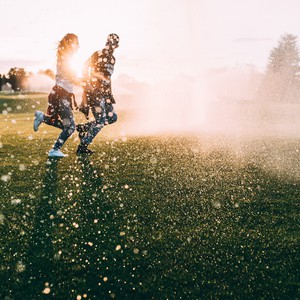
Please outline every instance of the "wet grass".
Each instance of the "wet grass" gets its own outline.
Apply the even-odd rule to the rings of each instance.
[[[4,115],[12,113],[28,113],[33,112],[38,109],[39,110],[44,108],[46,104],[47,98],[47,94],[34,92],[26,93],[19,92],[13,93],[4,93],[0,92],[0,112]]]
[[[106,128],[92,147],[97,153],[90,157],[77,157],[74,153],[78,143],[76,136],[68,141],[65,150],[70,156],[60,160],[48,160],[46,154],[58,132],[43,126],[38,133],[32,133],[32,112],[28,113],[1,116],[0,213],[1,242],[0,247],[0,299],[41,299],[45,298],[66,299],[298,299],[300,286],[299,273],[299,217],[300,179],[299,160],[300,140],[286,138],[229,140],[228,138],[207,136],[131,137],[119,136],[117,127]]]

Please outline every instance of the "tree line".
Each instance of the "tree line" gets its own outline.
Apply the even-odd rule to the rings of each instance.
[[[32,76],[32,72],[28,72],[23,68],[13,67],[15,68],[11,68],[7,74],[0,74],[0,91],[4,90],[4,86],[8,86],[11,90],[16,91],[24,91],[27,89],[28,79]],[[41,70],[37,73],[42,74],[48,76],[51,78],[54,78],[54,74],[52,70],[48,69],[46,70]]]

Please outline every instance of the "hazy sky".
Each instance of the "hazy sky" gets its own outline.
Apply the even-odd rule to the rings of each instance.
[[[27,70],[36,70],[55,67],[55,54],[57,43],[66,33],[71,32],[79,36],[80,48],[77,61],[78,65],[94,51],[100,49],[104,46],[107,35],[112,32],[120,35],[120,46],[116,52],[117,63],[116,74],[126,73],[138,80],[153,80],[172,77],[179,73],[196,74],[207,68],[214,67],[235,66],[239,64],[254,64],[261,68],[265,67],[271,49],[276,46],[281,35],[287,33],[300,36],[300,0],[106,0],[45,0],[41,1],[31,0],[0,0],[1,17],[0,22],[1,26],[0,37],[1,41],[0,54],[0,72],[5,73],[12,67],[23,67]]]

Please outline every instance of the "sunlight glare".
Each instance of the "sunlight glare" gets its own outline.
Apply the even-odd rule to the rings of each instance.
[[[71,59],[71,63],[72,69],[77,73],[75,74],[79,77],[82,77],[82,70],[84,62],[88,59],[90,53],[85,53],[82,51],[78,51],[78,52],[74,54],[73,58]]]

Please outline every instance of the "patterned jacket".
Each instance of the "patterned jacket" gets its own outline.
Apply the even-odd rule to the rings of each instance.
[[[113,55],[114,49],[108,46],[107,46],[101,50],[94,52],[89,59],[85,62],[84,66],[83,75],[86,80],[86,93],[90,94],[96,94],[102,97],[110,99],[111,103],[116,103],[112,94],[111,79],[111,75],[113,74],[115,62],[115,58]]]

